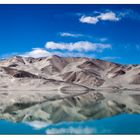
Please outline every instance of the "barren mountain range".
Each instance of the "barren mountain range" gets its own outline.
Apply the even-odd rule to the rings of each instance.
[[[87,88],[93,89],[98,88],[131,88],[138,89],[140,82],[140,65],[123,65],[109,62],[97,59],[86,58],[76,57],[68,57],[66,58],[54,55],[48,57],[36,58],[16,56],[6,59],[0,60],[0,89],[19,90],[38,90],[54,90],[64,88],[64,87],[70,90],[76,90],[80,89],[83,90]]]

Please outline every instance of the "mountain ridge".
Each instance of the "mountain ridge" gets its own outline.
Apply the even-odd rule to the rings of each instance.
[[[4,73],[5,73],[5,77],[9,76],[11,76],[11,79],[9,77],[9,82],[12,79],[21,79],[21,81],[26,78],[32,79],[31,78],[33,77],[45,79],[53,79],[53,80],[66,82],[72,84],[77,84],[92,89],[102,87],[115,87],[119,88],[123,87],[127,88],[128,87],[133,88],[137,87],[140,83],[140,65],[124,65],[116,63],[110,62],[104,60],[88,58],[84,57],[61,57],[56,55],[52,55],[54,56],[35,58],[31,57],[27,57],[15,56],[7,59],[1,60],[0,61],[1,74],[0,75],[2,77],[4,77]],[[5,71],[10,71],[8,72],[14,71],[16,75],[10,75],[10,74]]]

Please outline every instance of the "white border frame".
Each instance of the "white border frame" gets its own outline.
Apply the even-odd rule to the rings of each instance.
[[[140,0],[0,0],[0,4],[140,4]]]
[[[130,139],[138,140],[140,139],[139,135],[46,135],[31,135],[2,135],[1,134],[0,139],[5,140],[24,140],[32,140],[30,139],[39,140],[44,140],[48,139],[55,140],[95,140],[116,140],[120,139],[132,140]],[[4,0],[0,0],[0,4],[140,4],[140,0],[68,0],[70,1],[66,0]]]

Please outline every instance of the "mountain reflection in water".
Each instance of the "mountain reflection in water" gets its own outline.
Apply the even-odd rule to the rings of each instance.
[[[48,95],[52,95],[52,92],[52,91],[27,91],[21,94],[23,91],[18,91],[21,96],[19,100],[14,100],[18,102],[12,102],[5,104],[1,103],[0,113],[0,117],[2,121],[0,121],[0,125],[3,129],[0,129],[0,134],[97,134],[128,133],[126,134],[133,133],[140,133],[140,115],[138,115],[140,112],[140,98],[139,91],[133,91],[127,90],[129,91],[124,91],[112,92],[108,91],[104,92],[100,91],[90,91],[86,93],[78,93],[78,95],[70,96],[48,96],[52,98],[50,100],[45,96],[44,100],[30,100],[28,96],[24,97],[24,101],[21,95],[28,95],[28,92],[32,95],[37,93],[31,93],[32,92],[40,92],[41,97],[46,94]],[[4,94],[5,102],[8,97],[12,95],[12,91],[11,93]],[[124,113],[126,115],[120,115]],[[54,93],[58,91],[53,91]],[[60,93],[55,95],[62,94]],[[65,94],[69,94],[68,92]]]

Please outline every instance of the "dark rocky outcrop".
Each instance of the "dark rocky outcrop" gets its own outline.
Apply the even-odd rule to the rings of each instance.
[[[15,69],[7,67],[3,67],[3,68],[6,72],[8,74],[16,78],[26,78],[24,77],[31,78],[41,78],[39,77],[38,76],[25,71]]]

